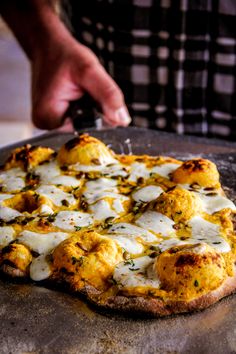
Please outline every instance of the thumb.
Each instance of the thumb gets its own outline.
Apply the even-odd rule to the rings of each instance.
[[[115,126],[119,125],[122,126],[126,126],[130,124],[131,120],[129,113],[124,101],[124,97],[122,92],[118,86],[105,70],[100,63],[96,63],[96,64],[89,66],[85,69],[84,78],[82,85],[84,90],[88,92],[100,105],[102,109],[104,116],[104,120],[109,124]]]

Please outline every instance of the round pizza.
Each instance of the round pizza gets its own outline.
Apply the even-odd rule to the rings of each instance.
[[[236,290],[236,236],[233,224],[233,217],[236,213],[236,207],[226,196],[221,186],[217,166],[207,159],[199,158],[183,161],[164,156],[132,155],[118,155],[96,138],[83,134],[69,141],[56,152],[50,148],[27,145],[14,150],[0,170],[0,266],[2,276],[27,279],[40,284],[54,284],[84,296],[90,302],[101,308],[129,313],[150,315],[155,317],[203,309]]]

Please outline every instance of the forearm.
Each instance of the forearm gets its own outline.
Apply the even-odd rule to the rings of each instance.
[[[53,0],[2,0],[0,3],[0,7],[1,13],[4,19],[8,24],[11,29],[29,58],[32,59],[36,56],[38,51],[49,51],[51,42],[54,42],[58,40],[64,40],[69,34],[63,23],[62,23],[55,10],[57,1]]]

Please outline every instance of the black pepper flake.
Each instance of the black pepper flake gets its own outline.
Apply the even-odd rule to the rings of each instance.
[[[55,214],[52,214],[47,217],[47,221],[50,222],[54,222],[57,215],[57,213],[53,213]]]
[[[155,251],[150,254],[149,255],[150,258],[156,258],[160,253],[156,251]]]
[[[69,204],[68,200],[64,199],[62,201],[61,199],[61,204],[66,207],[69,207],[70,204]]]

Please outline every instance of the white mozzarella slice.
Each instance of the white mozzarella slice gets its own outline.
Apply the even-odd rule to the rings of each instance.
[[[99,200],[94,204],[90,206],[90,208],[93,213],[94,220],[104,220],[109,217],[116,217],[117,215],[118,214],[113,211],[115,210],[112,210],[110,205],[107,201],[103,200]]]
[[[137,191],[132,194],[132,198],[137,202],[149,202],[156,199],[163,191],[163,190],[161,187],[152,185],[151,185],[141,188]]]
[[[189,225],[191,228],[191,234],[192,234],[191,238],[199,242],[204,242],[208,244],[218,251],[223,253],[228,252],[232,249],[231,248],[229,244],[223,237],[220,232],[220,226],[216,224],[210,222],[206,220],[199,216],[195,216],[189,221]]]
[[[43,204],[39,207],[39,211],[38,209],[40,215],[49,215],[54,213],[54,212],[48,205],[44,204]]]
[[[57,215],[54,222],[53,221],[53,225],[64,230],[72,231],[76,231],[76,226],[79,227],[85,227],[90,225],[93,223],[93,219],[91,215],[90,214],[77,211],[62,211],[57,214]]]
[[[70,167],[71,169],[72,170],[80,172],[99,172],[103,171],[104,167],[105,166],[99,165],[84,165],[77,163],[75,164]]]
[[[4,220],[5,221],[9,221],[17,217],[22,215],[21,213],[14,209],[8,207],[2,206],[0,204],[0,219]]]
[[[40,182],[43,183],[51,183],[51,180],[55,177],[60,175],[61,173],[61,171],[56,161],[50,161],[52,162],[45,163],[41,165],[38,165],[34,170],[35,174],[39,176],[40,178]]]
[[[168,249],[175,246],[187,244],[191,244],[196,243],[192,241],[194,240],[188,241],[183,241],[176,238],[170,238],[172,239],[168,239],[164,240],[155,246],[159,247],[162,252],[163,252]],[[188,240],[190,240],[189,238]]]
[[[183,245],[191,244],[192,245],[196,245],[191,251],[195,253],[202,254],[206,251],[206,243],[208,242],[201,242],[195,239],[191,238],[190,238],[185,241],[180,240],[176,238],[171,238],[173,239],[164,240],[159,244],[157,245],[160,249],[163,252],[168,249],[172,247]]]
[[[127,223],[116,223],[109,228],[108,232],[111,234],[116,234],[131,235],[135,237],[136,238],[141,238],[143,241],[148,242],[152,242],[157,240],[157,239],[154,234],[140,227]]]
[[[144,248],[143,247],[141,243],[136,240],[134,236],[125,234],[115,234],[111,235],[109,234],[104,235],[116,241],[119,245],[121,247],[127,252],[133,254],[138,254],[142,253]]]
[[[147,179],[150,175],[151,170],[147,168],[145,164],[143,163],[133,162],[135,163],[131,164],[130,174],[128,180],[131,181],[135,182],[141,177],[145,179]]]
[[[118,183],[114,180],[105,178],[99,178],[99,179],[92,181],[88,181],[85,185],[85,189],[84,193],[83,193],[88,202],[89,203],[93,203],[98,200],[109,195],[114,193],[118,193],[117,184]]]
[[[26,230],[22,232],[19,235],[18,241],[23,244],[30,248],[32,250],[40,254],[43,254],[51,252],[55,247],[61,243],[61,242],[69,237],[69,234],[61,232],[50,232],[45,234],[33,232],[31,231]]]
[[[110,177],[114,177],[118,176],[125,177],[128,175],[128,169],[130,169],[126,166],[125,168],[123,165],[117,163],[115,164],[110,164],[110,165],[105,167],[102,172],[103,174],[108,176]]]
[[[232,210],[236,210],[236,207],[233,202],[228,199],[227,198],[220,195],[214,195],[210,196],[201,194],[197,194],[200,198],[202,202],[202,206],[203,210],[204,211],[209,214],[213,214],[213,213],[221,210],[225,208],[228,208]]]
[[[72,169],[76,171],[87,172],[99,172],[103,175],[109,176],[110,177],[119,176],[126,177],[128,174],[127,169],[128,171],[128,167],[125,167],[119,163],[116,163],[118,162],[107,165],[83,165],[77,164],[72,166]]]
[[[56,187],[52,185],[40,185],[36,190],[36,192],[48,198],[57,206],[61,206],[63,205],[62,201],[65,200],[71,205],[75,204],[76,201],[74,197],[71,193],[67,193]]]
[[[128,200],[128,198],[124,196],[119,196],[118,194],[118,197],[114,198],[113,201],[112,205],[114,209],[118,214],[123,212],[124,210],[123,202],[126,200]]]
[[[154,263],[154,259],[146,256],[126,261],[121,263],[116,266],[113,276],[113,278],[117,283],[120,288],[134,288],[139,286],[142,287],[151,287],[157,289],[160,285],[160,281],[157,276],[153,268]]]
[[[0,203],[5,200],[10,198],[14,195],[10,194],[0,194]]]
[[[61,175],[53,177],[51,181],[50,180],[50,184],[66,186],[73,187],[77,187],[81,185],[81,180],[78,179],[72,176],[64,175]]]
[[[84,193],[84,197],[85,196],[88,203],[91,204],[92,204],[97,201],[104,198],[108,198],[108,197],[112,199],[120,199],[124,200],[128,199],[128,198],[118,194],[119,193],[115,193],[106,191],[99,191],[101,192],[96,192],[93,194],[89,195],[86,193]],[[123,211],[123,206],[122,209]]]
[[[9,243],[15,239],[15,232],[13,228],[9,226],[2,226],[4,227],[0,227],[0,247],[4,247],[8,245]]]
[[[19,168],[12,168],[12,169],[5,171],[1,172],[0,175],[0,184],[3,188],[3,191],[10,192],[18,191],[25,187],[25,183],[24,179],[26,175],[26,173]]]
[[[113,179],[109,179],[104,177],[105,178],[100,178],[93,180],[87,182],[85,186],[86,187],[86,191],[92,193],[98,191],[117,191],[116,185],[117,187],[117,181]]]
[[[151,170],[152,173],[156,173],[162,176],[163,177],[169,178],[169,174],[171,173],[179,167],[180,165],[176,163],[163,163],[163,164],[153,167]]]
[[[46,279],[51,275],[52,271],[48,263],[44,254],[43,254],[38,257],[34,259],[30,265],[30,276],[32,280],[37,281],[41,281]]]
[[[109,198],[113,199],[112,206],[112,207],[116,213],[120,213],[124,211],[123,203],[124,201],[130,199],[127,197],[119,194],[118,192],[117,185],[117,181],[113,180],[114,179],[103,178],[99,178],[98,180],[92,181],[87,182],[85,186],[85,190],[83,194],[89,204],[92,204],[98,201],[109,197]]]
[[[146,211],[141,217],[136,220],[136,224],[144,229],[152,231],[156,233],[160,233],[163,236],[171,236],[175,234],[174,228],[173,230],[174,221],[162,214],[154,211]]]
[[[72,170],[85,172],[100,171],[99,172],[103,170],[105,168],[110,166],[108,165],[119,164],[119,162],[113,157],[112,156],[109,152],[107,153],[100,154],[99,159],[99,164],[94,164],[84,165],[79,163],[79,162],[71,166],[71,167]]]

